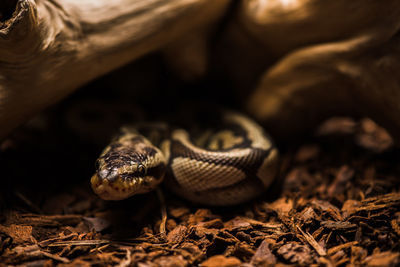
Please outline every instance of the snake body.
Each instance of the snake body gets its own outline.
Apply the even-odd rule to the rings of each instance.
[[[91,179],[92,189],[102,198],[108,200],[120,200],[136,194],[149,192],[157,187],[166,177],[165,182],[169,189],[184,198],[197,203],[221,206],[238,204],[249,200],[259,195],[267,189],[276,175],[278,159],[278,152],[270,138],[261,127],[249,118],[241,114],[230,112],[224,112],[220,117],[220,126],[217,132],[204,134],[196,139],[192,137],[188,131],[179,128],[171,130],[168,134],[155,144],[151,142],[144,136],[137,129],[130,127],[123,127],[120,134],[105,148],[96,162],[96,172]]]

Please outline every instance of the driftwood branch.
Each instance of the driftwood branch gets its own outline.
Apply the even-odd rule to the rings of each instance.
[[[371,1],[356,0],[352,1],[340,0],[331,1],[321,0],[271,1],[253,0],[244,0],[237,11],[235,19],[227,31],[227,41],[235,46],[234,51],[241,56],[234,62],[227,62],[227,68],[234,83],[255,88],[250,94],[246,106],[248,111],[260,121],[264,122],[274,137],[288,139],[310,131],[316,124],[330,116],[341,115],[367,116],[372,118],[391,132],[394,138],[400,141],[400,55],[398,34],[400,27],[400,2],[395,0]],[[250,77],[243,83],[243,77]]]
[[[230,80],[241,100],[247,98],[244,104],[248,112],[265,124],[275,138],[289,138],[307,132],[322,120],[333,115],[369,116],[388,129],[396,140],[400,142],[400,54],[399,50],[400,4],[398,0],[367,1],[363,0],[242,0],[232,7],[215,43],[209,45],[206,40],[214,25],[224,14],[230,1],[226,0],[211,1],[207,0],[83,0],[2,0],[0,4],[0,139],[18,125],[45,107],[56,102],[86,82],[156,49],[162,49],[169,64],[183,79],[195,79],[207,71],[207,49],[214,49],[211,54],[218,57],[210,59]]]
[[[1,0],[0,6],[0,139],[21,123],[43,108],[58,101],[83,84],[91,80],[149,52],[160,48],[188,32],[201,31],[222,16],[229,0],[214,1],[200,0],[149,0],[145,1],[119,0],[110,1],[106,0]]]

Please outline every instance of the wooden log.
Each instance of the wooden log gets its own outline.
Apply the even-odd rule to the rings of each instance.
[[[226,64],[231,78],[236,80],[231,84],[241,84],[243,88],[254,82],[255,90],[250,92],[246,108],[255,118],[264,123],[275,138],[290,139],[304,133],[308,134],[320,122],[330,116],[339,115],[366,116],[370,117],[390,131],[395,139],[400,142],[400,59],[398,34],[400,27],[400,2],[395,0],[373,1],[356,0],[352,1],[340,0],[276,0],[272,1],[254,0],[243,0],[239,6],[234,19],[228,27],[228,41],[239,56]],[[243,78],[250,77],[246,83],[240,83]]]
[[[145,54],[160,48],[182,37],[187,32],[201,32],[223,15],[230,0],[209,1],[205,0],[112,0],[4,0],[0,3],[0,139],[4,137],[20,124],[44,108],[60,100],[77,88],[87,82],[127,63]]]

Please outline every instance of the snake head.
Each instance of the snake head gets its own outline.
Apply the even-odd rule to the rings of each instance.
[[[166,161],[161,151],[155,147],[145,138],[137,134],[130,134],[124,133],[105,148],[96,162],[96,172],[91,179],[91,184],[95,193],[105,200],[121,200],[136,194],[146,193],[154,189],[158,184],[162,182],[166,168]]]

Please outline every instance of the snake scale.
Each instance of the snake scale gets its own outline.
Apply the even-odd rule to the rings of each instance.
[[[94,192],[102,198],[108,200],[121,200],[136,194],[146,193],[154,189],[164,180],[169,189],[184,198],[197,203],[216,206],[233,205],[248,201],[264,192],[269,186],[276,175],[278,163],[278,151],[270,138],[259,125],[249,118],[241,114],[225,110],[218,115],[218,129],[213,131],[206,131],[201,135],[194,137],[186,130],[179,128],[168,130],[163,125],[162,130],[152,129],[153,133],[142,134],[139,127],[135,128],[130,126],[122,127],[119,135],[105,148],[96,162],[96,172],[91,179],[91,184]]]

